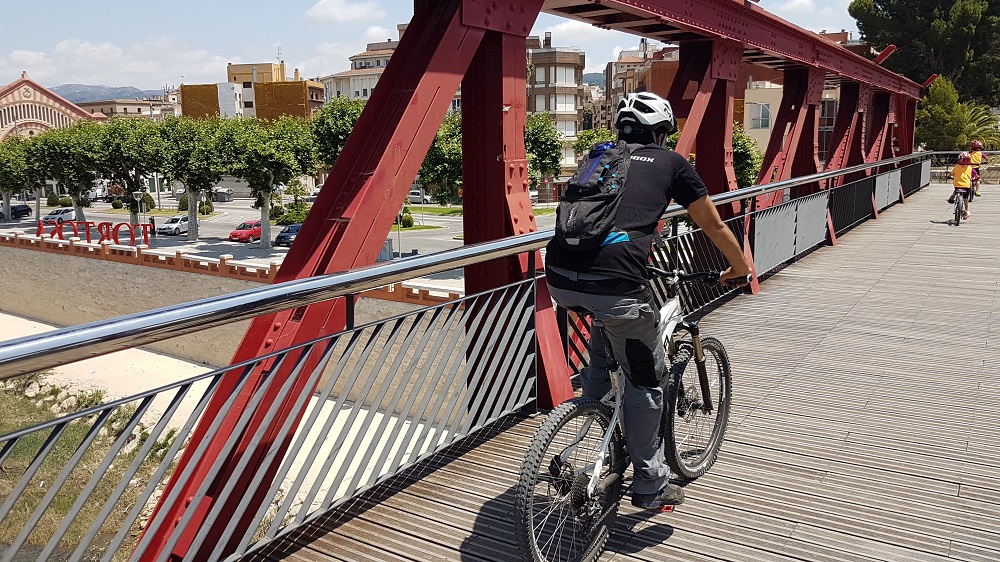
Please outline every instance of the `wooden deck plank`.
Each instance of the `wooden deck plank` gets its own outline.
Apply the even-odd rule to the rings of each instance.
[[[931,186],[838,239],[838,247],[819,249],[769,277],[758,296],[737,298],[703,318],[703,331],[724,341],[734,366],[734,402],[724,452],[710,474],[686,485],[688,502],[673,514],[651,516],[624,503],[604,560],[774,561],[847,562],[960,560],[976,562],[1000,561],[1000,368],[1000,261],[988,241],[1000,237],[1000,206],[994,185],[985,188],[992,196],[977,199],[975,216],[958,228],[947,224],[946,186]],[[254,554],[259,560],[425,560],[504,561],[517,559],[511,514],[514,488],[525,449],[543,416],[502,422],[411,469]],[[956,311],[956,287],[962,290]]]

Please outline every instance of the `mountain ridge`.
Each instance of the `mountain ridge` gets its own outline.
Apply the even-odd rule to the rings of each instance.
[[[141,90],[132,86],[114,87],[99,85],[69,84],[63,84],[49,89],[53,92],[73,103],[119,99],[143,99],[163,96],[163,90]]]

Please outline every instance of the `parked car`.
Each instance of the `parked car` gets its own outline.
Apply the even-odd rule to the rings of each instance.
[[[301,224],[286,225],[277,236],[274,241],[274,246],[286,246],[290,247],[296,238],[297,234],[300,230]]]
[[[537,204],[539,199],[539,194],[537,189],[535,188],[529,188],[529,192],[528,190],[530,200],[532,204]]]
[[[420,190],[411,190],[408,195],[408,199],[410,203],[422,204],[428,204],[432,203],[432,198],[428,195],[424,193]]]
[[[11,219],[18,219],[31,216],[32,211],[30,206],[23,204],[11,204]],[[2,202],[0,202],[0,217],[3,217],[4,213],[4,207]]]
[[[169,218],[164,224],[160,225],[157,229],[157,234],[177,235],[188,232],[189,218],[186,214],[184,215],[176,215]]]
[[[75,214],[75,209],[71,208],[60,208],[51,211],[42,218],[42,223],[47,225],[54,224],[60,224],[66,221],[73,221],[76,219]]]
[[[229,239],[231,241],[248,242],[253,242],[261,238],[261,223],[260,219],[255,221],[247,221],[239,224],[234,231],[230,232]]]

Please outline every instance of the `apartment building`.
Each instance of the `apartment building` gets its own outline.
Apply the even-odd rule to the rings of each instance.
[[[562,172],[556,177],[544,180],[540,194],[541,199],[547,198],[543,191],[548,191],[548,197],[554,197],[576,169],[577,159],[572,147],[582,126],[584,101],[590,94],[590,90],[583,81],[583,73],[585,66],[585,54],[577,47],[553,47],[551,32],[546,32],[543,40],[535,36],[527,37],[527,58],[531,73],[528,78],[526,107],[528,112],[544,112],[551,115],[564,139],[562,154]]]

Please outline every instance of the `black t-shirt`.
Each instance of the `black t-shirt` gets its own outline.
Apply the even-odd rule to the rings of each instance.
[[[633,233],[630,241],[611,244],[589,251],[574,251],[565,249],[554,239],[547,244],[546,264],[576,272],[606,275],[642,282],[646,279],[646,267],[653,242],[652,237],[660,218],[671,200],[685,207],[709,193],[706,186],[685,158],[673,151],[663,149],[660,145],[650,144],[643,146],[633,145],[626,183],[616,218],[616,229]],[[635,238],[635,231],[649,233]]]

